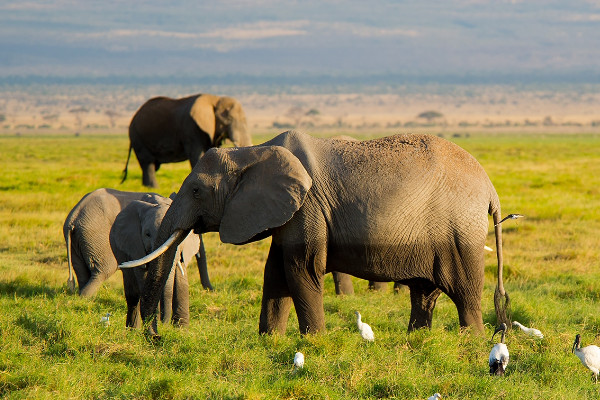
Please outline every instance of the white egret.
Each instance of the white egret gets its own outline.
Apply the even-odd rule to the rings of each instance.
[[[572,352],[580,359],[581,363],[589,369],[592,373],[592,378],[596,384],[597,383],[600,370],[600,348],[595,345],[589,345],[585,347],[581,348],[580,345],[580,336],[581,335],[577,334],[572,348]]]
[[[361,315],[358,311],[354,311],[357,317],[357,325],[360,335],[361,333],[362,338],[370,342],[374,342],[374,334],[371,327],[366,323],[361,322]]]
[[[296,352],[294,358],[293,362],[295,371],[296,370],[298,369],[302,369],[304,366],[304,361],[305,361],[303,353],[299,352]]]
[[[437,400],[443,397],[438,393],[437,392],[435,393],[427,399],[430,400]]]
[[[502,333],[500,343],[495,344],[492,349],[489,356],[489,360],[490,374],[503,376],[507,365],[509,361],[509,352],[507,347],[504,343],[505,333],[507,327],[505,323],[502,323],[495,331],[492,337],[492,340],[496,334],[501,331]]]
[[[105,316],[101,317],[101,323],[106,326],[110,325],[110,318],[111,314],[109,311]]]
[[[536,337],[540,339],[544,338],[544,336],[539,329],[531,328],[524,326],[518,322],[517,321],[513,321],[512,323],[513,325],[518,327],[525,333],[530,336],[532,336]]]

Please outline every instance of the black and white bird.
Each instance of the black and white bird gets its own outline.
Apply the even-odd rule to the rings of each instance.
[[[581,348],[580,345],[581,337],[580,339],[580,334],[576,334],[575,340],[573,344],[572,351],[580,360],[582,364],[588,368],[592,373],[592,378],[596,384],[597,383],[600,370],[600,348],[595,345],[589,345],[585,347]]]
[[[497,327],[492,337],[492,341],[497,332],[502,332],[500,343],[495,344],[492,349],[489,356],[489,360],[490,374],[503,376],[509,361],[509,352],[505,343],[504,345],[505,334],[507,327],[505,323],[503,323],[498,327]]]
[[[518,327],[525,333],[530,336],[533,336],[540,339],[543,339],[544,337],[540,330],[534,328],[530,328],[523,325],[516,321],[511,322],[513,325]]]
[[[305,361],[303,353],[299,352],[296,352],[294,358],[293,362],[294,366],[294,370],[298,370],[303,368],[304,366],[304,361]]]
[[[437,392],[435,393],[427,399],[430,400],[437,400],[442,398],[442,396],[438,393]]]
[[[357,317],[357,325],[360,335],[361,333],[362,338],[370,342],[374,342],[374,334],[372,329],[367,323],[363,323],[361,320],[361,315],[358,311],[354,311]]]
[[[524,215],[520,214],[513,213],[515,214],[510,214],[508,215],[495,225],[495,226],[499,225],[503,222],[509,219],[516,219],[525,217]]]

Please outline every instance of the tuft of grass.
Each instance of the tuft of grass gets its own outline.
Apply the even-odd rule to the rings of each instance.
[[[161,343],[148,343],[142,332],[124,328],[126,310],[120,273],[110,277],[93,300],[67,293],[66,251],[61,231],[65,216],[83,195],[102,186],[142,192],[141,172],[134,158],[130,161],[128,181],[119,185],[128,145],[126,136],[0,136],[0,320],[0,396],[9,399],[73,398],[78,399],[373,399],[378,398],[423,399],[438,391],[446,398],[544,399],[597,398],[599,388],[591,383],[589,372],[570,351],[576,333],[581,333],[583,345],[599,344],[600,254],[597,237],[600,227],[600,139],[597,135],[475,134],[452,139],[480,160],[499,193],[504,215],[514,212],[526,215],[525,219],[505,222],[503,228],[506,288],[511,297],[513,318],[546,334],[542,341],[524,336],[520,331],[509,330],[506,340],[512,356],[505,378],[489,377],[487,363],[495,321],[493,298],[496,275],[495,255],[486,254],[485,281],[482,303],[485,334],[459,330],[455,305],[444,295],[437,302],[432,329],[407,333],[411,299],[406,288],[394,295],[391,284],[385,292],[369,292],[366,282],[354,278],[355,296],[335,296],[331,276],[325,279],[326,331],[315,335],[300,336],[297,319],[292,309],[286,335],[258,336],[263,270],[270,239],[238,247],[220,243],[217,234],[205,234],[209,271],[216,291],[203,291],[194,263],[190,268],[191,325],[186,329],[160,325]],[[190,169],[188,163],[162,165],[158,175],[162,196],[177,190]],[[375,343],[365,343],[356,330],[355,309],[375,329]],[[291,371],[294,352],[302,351],[307,359],[301,371]],[[109,327],[98,322],[108,310],[112,315]],[[488,244],[495,243],[491,226]]]

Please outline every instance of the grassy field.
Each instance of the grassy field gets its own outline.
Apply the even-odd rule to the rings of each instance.
[[[355,280],[355,296],[335,296],[332,279],[327,276],[325,302],[326,332],[303,337],[298,333],[296,316],[292,310],[286,336],[258,336],[263,266],[270,240],[242,246],[224,245],[215,234],[206,235],[209,269],[215,292],[203,291],[197,273],[191,273],[191,325],[184,330],[161,325],[162,341],[157,345],[149,344],[140,332],[124,329],[126,306],[119,272],[109,279],[94,299],[83,299],[66,291],[67,270],[62,225],[68,212],[84,194],[102,186],[142,192],[141,172],[134,158],[127,181],[119,186],[128,144],[125,136],[0,136],[0,397],[12,399],[209,399],[372,399],[376,398],[425,399],[436,391],[450,399],[591,399],[600,397],[600,385],[592,384],[589,372],[570,351],[576,333],[581,333],[583,345],[600,343],[600,137],[596,135],[527,134],[470,135],[450,138],[473,154],[487,170],[500,196],[504,215],[514,212],[525,214],[528,218],[504,223],[505,285],[512,299],[512,316],[523,324],[539,328],[547,336],[542,340],[531,339],[512,329],[505,338],[512,355],[505,377],[489,377],[487,362],[495,320],[492,302],[496,268],[494,255],[486,255],[486,279],[482,302],[486,335],[459,330],[456,309],[447,296],[440,297],[434,316],[434,329],[406,333],[410,309],[408,290],[370,293],[365,281]],[[189,164],[164,165],[158,173],[161,195],[176,191],[189,170]],[[363,342],[356,330],[354,310],[359,310],[375,331],[376,339],[371,345]],[[307,359],[304,370],[291,372],[294,352],[302,351]],[[112,313],[110,327],[98,323],[107,311]],[[493,245],[492,223],[488,245]]]

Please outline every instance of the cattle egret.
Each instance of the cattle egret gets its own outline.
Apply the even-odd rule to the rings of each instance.
[[[544,336],[541,332],[540,330],[533,328],[529,328],[525,326],[516,321],[513,321],[512,324],[518,327],[525,333],[530,336],[532,336],[536,337],[540,339],[544,338]]]
[[[304,365],[304,357],[303,353],[299,352],[296,352],[295,354],[293,364],[294,362],[294,369],[302,369]]]
[[[357,317],[357,326],[362,338],[370,342],[374,342],[374,334],[371,327],[366,323],[361,322],[361,315],[358,311],[354,311]]]
[[[436,391],[436,393],[428,398],[428,400],[437,400],[441,398],[442,396],[438,393]]]
[[[501,331],[502,333],[500,343],[495,344],[492,349],[490,353],[489,360],[490,374],[503,376],[507,365],[509,361],[509,354],[507,346],[504,344],[505,332],[507,328],[506,324],[502,323],[495,331],[492,337],[492,341],[495,335],[495,334]]]
[[[597,383],[600,370],[600,348],[595,345],[591,345],[581,348],[580,347],[580,336],[581,335],[577,334],[572,348],[572,352],[579,358],[583,365],[587,367],[592,373],[592,378],[596,384]]]
[[[514,219],[523,218],[524,216],[524,215],[514,213],[516,214],[510,214],[508,215],[495,225],[495,226],[499,225],[506,220],[510,219]]]
[[[101,321],[100,322],[106,326],[110,325],[110,318],[111,314],[109,311],[105,316],[101,317]]]

